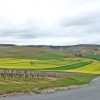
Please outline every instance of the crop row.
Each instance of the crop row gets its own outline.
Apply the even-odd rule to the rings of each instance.
[[[49,71],[55,70],[53,71],[61,70],[65,70],[76,69],[82,67],[83,67],[92,63],[91,61],[87,61],[85,62],[81,62],[68,65],[61,66],[53,68],[45,68],[41,70],[51,70]]]

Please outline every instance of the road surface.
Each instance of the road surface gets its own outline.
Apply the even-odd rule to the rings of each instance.
[[[57,93],[45,94],[40,94],[30,95],[16,96],[4,97],[0,97],[0,100],[100,100],[100,77],[99,77],[95,79],[89,84],[89,86],[79,88],[75,89],[68,90],[56,92]]]

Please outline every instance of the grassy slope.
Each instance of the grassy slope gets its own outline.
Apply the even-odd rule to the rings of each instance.
[[[86,76],[84,78],[82,77],[71,77],[62,79],[58,79],[54,80],[43,78],[32,78],[16,77],[9,77],[5,76],[7,77],[1,77],[0,75],[0,94],[4,94],[7,93],[5,94],[12,93],[16,93],[14,92],[19,93],[28,93],[32,92],[34,93],[38,93],[43,89],[45,89],[57,87],[65,87],[71,85],[77,85],[86,84],[90,82],[93,78],[94,77]]]
[[[5,58],[18,58],[23,59],[21,58],[26,59],[44,59],[42,60],[49,59],[57,59],[65,57],[63,56],[66,55],[65,53],[59,50],[52,49],[48,48],[44,48],[40,47],[42,48],[35,47],[37,48],[32,47],[34,48],[29,47],[25,47],[17,46],[15,47],[0,47],[0,57]]]

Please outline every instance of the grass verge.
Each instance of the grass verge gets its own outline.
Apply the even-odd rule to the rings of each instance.
[[[46,78],[33,78],[17,77],[9,77],[5,76],[7,77],[1,77],[0,75],[0,95],[6,94],[10,94],[11,92],[11,94],[16,93],[40,93],[41,90],[46,89],[58,87],[66,87],[72,85],[77,85],[88,84],[93,78],[93,76],[85,76],[83,77],[84,76],[79,77],[81,76],[75,77],[70,77],[61,79],[60,77],[60,79],[56,79],[55,77],[55,79],[51,79],[50,77],[50,79]]]

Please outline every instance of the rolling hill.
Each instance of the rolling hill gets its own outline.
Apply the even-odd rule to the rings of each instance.
[[[67,57],[79,57],[84,56],[86,57],[89,58],[87,57],[92,58],[90,57],[89,56],[90,55],[100,55],[100,45],[81,45],[65,46],[50,46],[40,45],[42,46],[36,45],[37,46],[33,45],[28,45],[22,46],[10,44],[0,44],[0,57],[4,57],[5,59],[5,57],[16,58],[37,59],[53,59]],[[87,56],[84,55],[89,55]]]
[[[20,69],[36,70],[41,71],[55,71],[72,72],[85,73],[100,74],[100,45],[83,45],[65,46],[48,46],[40,45],[42,46],[35,45],[37,46],[32,45],[28,45],[22,46],[10,44],[1,44],[0,47],[0,68]]]

